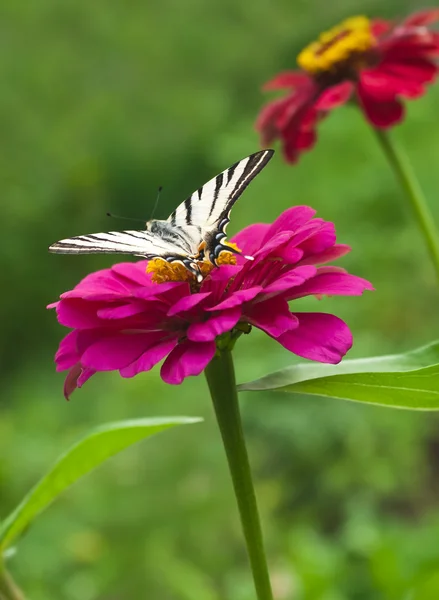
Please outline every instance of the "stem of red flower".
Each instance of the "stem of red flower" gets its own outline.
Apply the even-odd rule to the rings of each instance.
[[[435,225],[434,220],[420,186],[408,159],[401,149],[398,148],[388,132],[383,130],[375,129],[378,140],[395,174],[411,203],[414,212],[426,242],[438,278],[439,280],[439,235]]]
[[[5,570],[4,566],[0,561],[0,600],[25,600],[22,592],[16,585],[7,571]]]
[[[264,547],[260,521],[242,425],[236,388],[234,368],[231,351],[227,348],[217,355],[206,368],[205,372],[211,395],[217,420],[225,449],[241,520],[258,600],[273,600],[268,568]]]

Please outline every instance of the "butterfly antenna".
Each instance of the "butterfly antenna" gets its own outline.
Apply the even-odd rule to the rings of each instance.
[[[163,186],[159,186],[155,203],[150,217],[150,219],[151,221],[153,217],[155,212],[158,205],[159,200],[162,189],[163,191]]]
[[[133,218],[129,217],[121,216],[108,212],[107,211],[106,216],[123,220],[131,221],[136,222],[140,222],[144,224],[146,222],[145,221],[139,218]]]

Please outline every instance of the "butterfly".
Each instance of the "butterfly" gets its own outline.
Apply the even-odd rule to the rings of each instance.
[[[217,266],[218,257],[222,251],[241,253],[226,244],[226,228],[230,220],[230,213],[234,204],[251,181],[265,166],[274,154],[273,150],[267,149],[255,153],[239,161],[209,181],[196,191],[177,207],[167,220],[151,220],[146,223],[146,230],[115,231],[83,235],[61,240],[49,246],[49,252],[67,254],[108,253],[130,254],[148,259],[161,258],[169,262],[180,262],[201,282],[203,278],[196,262],[206,260]]]

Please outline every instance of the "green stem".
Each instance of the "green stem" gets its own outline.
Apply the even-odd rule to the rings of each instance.
[[[237,394],[234,369],[231,351],[226,349],[211,361],[205,371],[213,403],[216,416],[226,453],[237,501],[258,600],[273,600],[267,562],[264,549],[262,533],[249,462],[242,426]]]
[[[9,574],[5,569],[3,564],[0,564],[0,600],[24,600],[23,592],[18,588]]]
[[[375,129],[378,140],[396,176],[410,201],[429,250],[438,279],[439,279],[439,236],[431,213],[418,181],[410,164],[408,159],[401,149],[399,149],[391,138],[388,132],[383,130]]]

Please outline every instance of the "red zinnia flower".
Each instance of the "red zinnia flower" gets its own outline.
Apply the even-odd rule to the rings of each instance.
[[[276,137],[281,139],[285,158],[289,162],[295,162],[300,152],[311,148],[316,140],[316,123],[333,109],[355,98],[368,121],[377,128],[387,128],[401,121],[405,112],[400,98],[417,98],[425,92],[425,86],[436,78],[438,70],[435,60],[439,55],[439,33],[428,28],[430,24],[439,19],[439,8],[416,13],[398,25],[382,20],[369,20],[362,16],[352,17],[331,30],[320,35],[319,39],[300,52],[297,61],[302,70],[281,73],[265,85],[265,90],[284,89],[290,90],[287,96],[269,103],[262,109],[256,125],[261,134],[263,147],[269,145]]]
[[[225,251],[221,267],[215,268],[209,263],[202,263],[204,279],[199,285],[192,274],[178,263],[168,263],[159,259],[134,263],[122,263],[89,275],[72,290],[61,295],[61,300],[49,307],[56,307],[59,323],[73,329],[62,341],[56,356],[57,370],[69,370],[65,384],[66,397],[97,371],[118,370],[123,377],[131,377],[152,367],[166,357],[161,370],[162,379],[167,383],[180,384],[187,376],[200,374],[215,355],[218,341],[229,343],[253,325],[261,329],[293,353],[312,360],[331,363],[338,363],[352,345],[352,336],[347,324],[332,314],[291,312],[288,304],[291,300],[309,295],[360,295],[365,289],[373,289],[370,283],[337,267],[316,267],[349,252],[350,247],[336,243],[334,224],[313,217],[315,210],[305,206],[287,209],[273,224],[253,224],[237,234],[232,240],[244,253],[254,256],[253,262]]]

